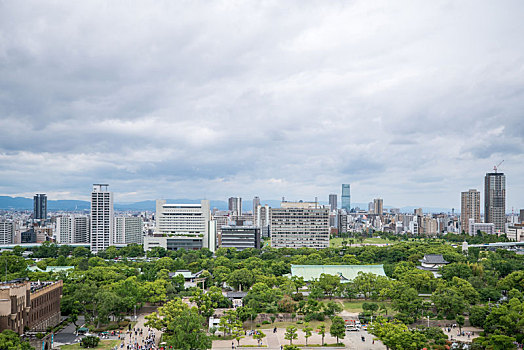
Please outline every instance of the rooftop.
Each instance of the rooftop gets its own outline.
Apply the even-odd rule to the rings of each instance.
[[[359,272],[370,273],[381,276],[386,276],[382,265],[291,265],[291,275],[296,276],[303,277],[305,281],[310,281],[319,277],[323,274],[335,275],[340,276],[342,282],[346,282],[352,280],[357,276]]]
[[[419,260],[421,263],[434,264],[447,264],[450,262],[445,261],[442,254],[430,254],[429,255],[425,255],[423,259]]]

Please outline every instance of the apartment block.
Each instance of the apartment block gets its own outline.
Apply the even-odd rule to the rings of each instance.
[[[271,209],[271,243],[272,247],[279,248],[285,247],[290,248],[300,248],[304,247],[321,249],[329,247],[329,207],[313,207],[307,205],[303,202],[296,202],[296,207],[290,202],[283,202],[280,208],[275,208]]]

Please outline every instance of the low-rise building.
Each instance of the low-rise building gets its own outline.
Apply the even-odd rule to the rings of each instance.
[[[516,224],[514,225],[508,226],[507,231],[507,238],[512,241],[519,242],[523,242],[524,240],[524,224]]]
[[[253,226],[243,226],[230,225],[222,227],[221,240],[221,248],[235,248],[238,250],[243,250],[249,248],[253,248],[260,249],[261,245],[260,228]]]
[[[484,223],[474,222],[474,220],[473,219],[469,219],[469,228],[468,232],[470,236],[478,235],[477,234],[478,232],[482,232],[488,234],[496,234],[495,230],[495,226],[494,223]]]
[[[60,303],[63,285],[62,281],[38,282],[31,282],[20,279],[12,281],[0,283],[0,332],[6,329],[12,330],[19,334],[23,334],[26,329],[32,331],[44,331],[49,327],[55,327],[60,321]]]
[[[435,277],[440,277],[442,276],[438,273],[440,268],[450,263],[446,261],[445,261],[442,255],[438,254],[428,254],[430,255],[425,255],[423,259],[419,260],[421,263],[421,265],[416,267],[419,269],[432,272]]]

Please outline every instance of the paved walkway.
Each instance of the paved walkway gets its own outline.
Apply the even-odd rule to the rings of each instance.
[[[145,341],[148,336],[149,329],[155,336],[155,347],[158,347],[161,337],[162,332],[158,330],[145,326],[146,319],[145,318],[146,314],[140,314],[137,319],[137,323],[134,328],[136,332],[132,330],[130,332],[126,332],[122,334],[123,340],[118,347],[120,349],[127,350],[128,345],[131,347],[136,344],[140,346],[145,345]],[[142,330],[142,334],[140,334],[140,330]]]

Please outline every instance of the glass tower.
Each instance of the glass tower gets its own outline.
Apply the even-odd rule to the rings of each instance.
[[[351,199],[350,192],[350,184],[342,184],[342,189],[341,204],[341,208],[347,210],[345,211],[349,212],[351,208],[351,202],[350,197]]]

